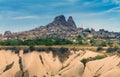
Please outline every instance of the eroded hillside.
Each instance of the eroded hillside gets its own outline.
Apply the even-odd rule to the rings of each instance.
[[[96,52],[94,52],[87,50],[74,50],[76,49],[71,50],[66,48],[54,49],[56,48],[50,48],[48,49],[39,49],[39,51],[27,52],[25,49],[24,51],[22,50],[16,52],[11,50],[0,50],[0,77],[119,77],[120,75],[120,60],[119,56],[116,55],[109,57],[106,56],[105,58],[101,59],[94,59],[95,57],[99,55],[104,55]],[[85,64],[81,62],[81,60],[86,59],[87,59],[90,58],[90,61],[89,61]],[[92,59],[94,60],[91,60]]]

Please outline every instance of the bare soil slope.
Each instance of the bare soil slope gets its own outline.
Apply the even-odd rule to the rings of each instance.
[[[102,55],[102,54],[90,51],[89,50],[83,51],[82,50],[76,51],[71,50],[63,52],[53,51],[44,51],[40,52],[36,51],[33,52],[23,53],[23,50],[22,50],[18,52],[20,53],[16,54],[10,50],[0,50],[0,77],[120,77],[120,59],[119,57],[115,55],[116,56],[107,57],[103,59],[99,60],[96,60],[90,61],[85,65],[80,61],[84,58],[94,57],[98,55]]]

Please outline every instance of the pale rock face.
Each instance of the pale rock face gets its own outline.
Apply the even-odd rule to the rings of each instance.
[[[20,70],[18,61],[19,59],[17,55],[17,54],[12,53],[9,49],[9,51],[0,50],[0,77],[15,77],[16,72]]]
[[[70,51],[69,50],[70,54],[62,63],[61,61],[59,57],[60,56],[54,56],[52,52],[46,53],[48,52],[37,52],[37,51],[26,53],[24,53],[24,55],[22,50],[18,53],[20,54],[16,54],[10,50],[6,51],[7,50],[0,50],[0,77],[119,77],[120,75],[120,58],[117,56],[113,56],[105,58],[100,60],[96,60],[88,62],[84,68],[84,66],[81,62],[82,59],[85,58],[94,57],[102,54],[90,51]]]

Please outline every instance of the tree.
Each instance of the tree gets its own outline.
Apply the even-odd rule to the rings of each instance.
[[[104,50],[103,47],[101,47],[101,46],[97,48],[97,51],[101,51]]]
[[[80,45],[84,44],[83,43],[83,39],[79,34],[77,37],[77,43]]]
[[[80,61],[82,62],[85,67],[87,65],[85,64],[89,61],[88,60],[84,58]]]
[[[44,45],[48,46],[55,45],[61,45],[72,44],[73,42],[69,40],[65,39],[57,38],[52,37],[48,37],[46,38],[37,38],[24,40],[24,41],[17,39],[10,40],[0,41],[0,45],[10,46],[14,46],[23,45],[31,46],[34,45],[32,46],[37,45]]]
[[[102,42],[98,45],[101,46],[107,46],[107,43],[106,42]]]
[[[90,44],[93,46],[97,45],[96,44],[95,38],[94,40],[93,37],[90,41]]]

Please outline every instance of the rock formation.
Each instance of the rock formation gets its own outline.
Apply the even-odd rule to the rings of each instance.
[[[61,16],[57,16],[55,17],[53,22],[47,25],[49,27],[53,26],[58,27],[62,27],[60,26],[64,27],[67,27],[69,29],[77,28],[75,23],[71,15],[70,17],[69,17],[67,21],[66,20],[65,16],[63,15],[59,15]]]
[[[56,25],[60,25],[60,24],[64,26],[68,25],[67,24],[66,20],[64,15],[60,15],[60,16],[55,17],[54,21],[51,23],[55,23]]]
[[[67,21],[68,26],[72,28],[77,28],[75,23],[72,17],[73,16],[70,16]]]
[[[38,51],[23,53],[23,50],[18,51],[20,52],[14,53],[13,51],[9,50],[0,50],[0,77],[119,77],[120,75],[120,57],[115,55],[110,57],[107,57],[103,59],[99,60],[89,61],[84,67],[84,64],[80,61],[84,58],[90,58],[94,57],[98,55],[102,55],[102,54],[86,50],[85,51],[77,50],[78,51],[73,50],[62,52],[58,52],[58,50],[56,49],[50,49],[46,51],[45,50],[47,49],[42,49],[40,52]]]
[[[12,34],[11,31],[5,31],[4,35],[7,36],[7,35],[11,35]]]
[[[79,35],[83,37],[84,38],[89,38],[93,37],[98,38],[116,38],[114,39],[118,38],[119,40],[120,36],[120,33],[116,32],[110,32],[103,29],[98,31],[96,31],[92,29],[91,30],[89,29],[77,28],[77,27],[72,17],[73,16],[69,16],[68,20],[66,22],[66,19],[64,15],[58,15],[60,16],[56,16],[53,21],[54,22],[52,22],[47,25],[43,26],[30,30],[21,32],[11,33],[10,31],[6,31],[4,35],[2,36],[0,36],[0,39],[8,38],[11,39],[15,39],[17,38],[25,40],[24,39],[24,38],[28,39],[28,38],[43,37],[56,37],[68,39],[71,40],[69,39],[73,39],[75,38]]]

